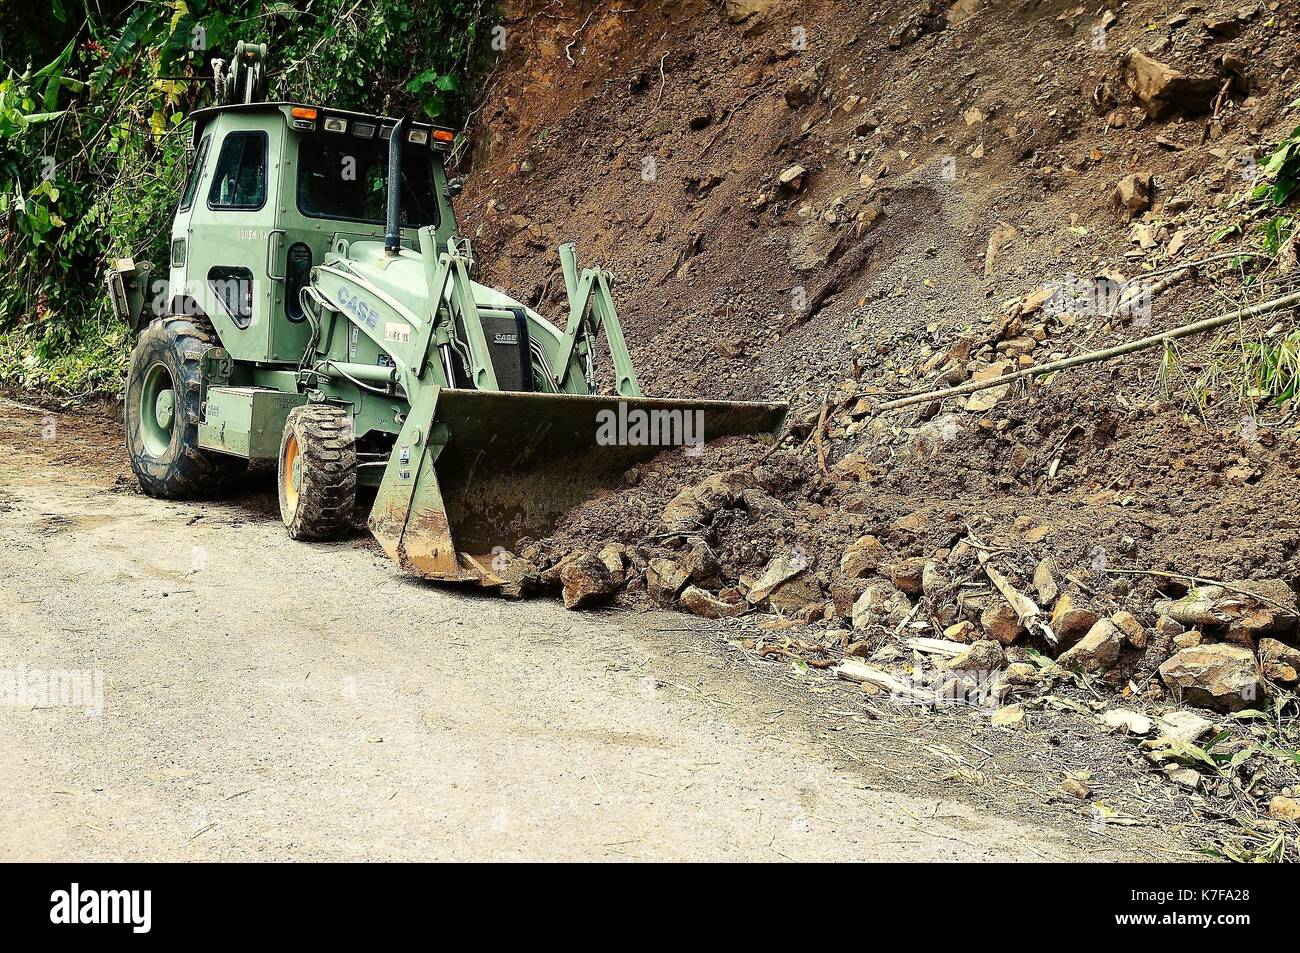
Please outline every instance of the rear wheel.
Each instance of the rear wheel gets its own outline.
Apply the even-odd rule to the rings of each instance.
[[[141,334],[132,353],[127,380],[124,411],[127,448],[133,469],[144,491],[153,496],[176,499],[206,496],[218,491],[230,477],[243,471],[248,461],[198,448],[201,379],[200,362],[203,353],[218,342],[214,331],[201,316],[168,316],[150,325]]]
[[[282,519],[291,538],[302,540],[322,540],[339,538],[351,530],[356,498],[357,481],[356,442],[350,414],[344,408],[317,404],[295,408],[288,416],[280,448],[278,472],[279,500]]]

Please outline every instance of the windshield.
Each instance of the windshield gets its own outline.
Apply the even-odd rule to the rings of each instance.
[[[306,216],[385,224],[388,141],[322,132],[302,137],[298,149],[299,175],[297,189],[297,207]],[[403,177],[401,220],[403,228],[440,224],[434,176],[434,158],[429,148],[407,143],[402,151]]]

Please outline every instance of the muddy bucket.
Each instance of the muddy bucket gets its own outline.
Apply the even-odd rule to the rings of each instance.
[[[603,397],[432,388],[414,402],[384,476],[369,525],[382,546],[407,571],[435,580],[482,580],[482,568],[501,550],[514,551],[519,539],[549,536],[559,518],[574,505],[619,484],[629,468],[672,448],[690,449],[729,435],[778,435],[788,407],[781,403]]]

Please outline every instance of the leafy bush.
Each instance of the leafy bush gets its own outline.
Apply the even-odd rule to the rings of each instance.
[[[148,3],[108,0],[85,6],[54,0],[47,10],[0,8],[0,62],[8,73],[0,83],[0,272],[0,382],[71,395],[118,390],[128,341],[112,324],[102,288],[103,267],[111,258],[131,256],[163,266],[170,221],[186,162],[187,114],[211,103],[211,58],[229,59],[238,40],[270,45],[271,96],[366,111],[419,115],[455,124],[467,111],[475,76],[488,54],[486,30],[491,7],[483,0],[316,0],[304,11],[289,3],[258,0],[168,0]]]

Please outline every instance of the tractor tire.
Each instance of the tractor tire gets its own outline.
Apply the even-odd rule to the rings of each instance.
[[[140,335],[130,358],[124,404],[125,438],[130,461],[142,489],[151,496],[172,499],[193,499],[212,495],[247,467],[247,460],[198,448],[201,378],[200,363],[203,353],[218,343],[216,333],[203,316],[169,315],[151,323]]]
[[[288,416],[280,448],[278,471],[279,501],[282,519],[291,539],[308,541],[338,539],[352,530],[357,486],[356,439],[350,414],[346,409],[330,405],[316,404],[297,407]]]

